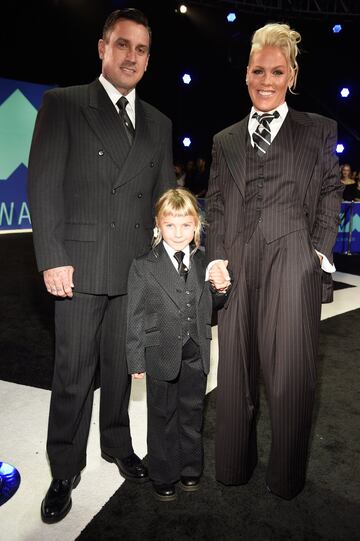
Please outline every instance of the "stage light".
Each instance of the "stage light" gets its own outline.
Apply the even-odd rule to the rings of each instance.
[[[179,8],[180,13],[183,14],[187,13],[187,6],[185,4],[181,4]]]
[[[340,92],[340,93],[343,98],[347,98],[350,94],[350,90],[348,88],[344,87]]]
[[[183,82],[188,85],[189,83],[190,85],[191,80],[191,76],[187,73],[185,73],[182,77]]]
[[[227,16],[227,21],[230,23],[234,22],[236,19],[236,14],[234,12],[230,12]]]
[[[337,144],[336,148],[336,152],[339,154],[343,153],[345,149],[344,145],[340,143],[338,144]]]
[[[20,485],[21,479],[20,475],[17,469],[13,466],[4,462],[0,462],[0,506],[9,500],[15,493]]]
[[[183,141],[182,142],[184,147],[190,147],[191,143],[191,139],[188,137],[184,137]]]
[[[342,28],[341,24],[336,24],[332,29],[333,33],[337,33],[341,32]]]

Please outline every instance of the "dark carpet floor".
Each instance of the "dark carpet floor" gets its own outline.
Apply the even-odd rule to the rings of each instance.
[[[304,491],[290,503],[267,493],[264,482],[270,442],[270,426],[266,401],[262,391],[262,405],[258,423],[259,463],[250,482],[243,487],[224,487],[214,480],[214,434],[216,390],[207,397],[204,434],[205,452],[205,470],[200,491],[192,494],[180,492],[177,502],[162,503],[155,501],[149,484],[138,486],[125,482],[79,536],[77,541],[148,540],[160,541],[176,540],[333,541],[354,541],[360,538],[360,445],[359,430],[360,396],[359,374],[360,354],[360,309],[322,321],[318,374],[319,381],[308,471],[308,480]],[[53,304],[44,290],[41,279],[35,270],[31,234],[0,236],[1,266],[0,271],[0,344],[0,379],[46,389],[50,388],[53,363]],[[335,262],[338,270],[359,275],[359,259],[354,256],[341,256]],[[114,476],[118,474],[114,466]]]
[[[265,397],[262,392],[262,407],[258,423],[259,463],[251,480],[246,486],[224,487],[214,480],[214,434],[216,390],[207,397],[204,435],[205,451],[205,470],[200,492],[191,494],[178,491],[179,497],[176,502],[160,503],[154,499],[150,485],[138,486],[125,482],[77,539],[81,541],[119,540],[186,540],[323,541],[347,541],[360,539],[360,449],[359,426],[360,400],[359,372],[360,356],[360,309],[321,322],[321,341],[318,372],[319,382],[308,472],[308,479],[304,491],[292,501],[285,501],[267,493],[264,482],[266,465],[270,442],[270,425]]]

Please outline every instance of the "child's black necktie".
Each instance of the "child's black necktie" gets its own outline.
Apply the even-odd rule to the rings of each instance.
[[[184,266],[183,259],[185,255],[183,251],[178,251],[174,253],[174,256],[178,263],[178,271],[181,277],[183,277],[186,282],[188,271],[187,267],[185,265]]]

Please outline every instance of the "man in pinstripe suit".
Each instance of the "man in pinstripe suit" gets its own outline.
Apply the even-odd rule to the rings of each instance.
[[[86,450],[92,407],[95,376],[100,367],[101,400],[100,405],[100,444],[103,458],[117,465],[123,477],[139,483],[147,479],[147,471],[133,450],[129,426],[128,407],[130,388],[125,353],[127,275],[132,259],[149,250],[153,225],[153,204],[163,191],[175,184],[171,145],[171,122],[162,113],[136,96],[135,88],[148,66],[151,33],[146,16],[135,8],[114,11],[106,20],[98,48],[103,71],[98,80],[88,85],[51,90],[46,94],[36,122],[29,163],[29,195],[37,263],[49,292],[56,297],[55,309],[56,346],[54,375],[49,418],[47,449],[53,480],[41,507],[42,520],[49,523],[60,521],[71,509],[71,491],[80,481],[80,472],[86,465]],[[119,99],[126,95],[124,110]]]
[[[253,38],[246,81],[253,106],[250,115],[215,136],[206,211],[209,228],[207,235],[208,258],[211,263],[210,278],[218,289],[226,289],[229,283],[228,263],[233,284],[225,309],[219,313],[219,352],[216,443],[216,479],[227,485],[248,483],[257,462],[256,421],[259,403],[258,378],[261,367],[270,411],[272,439],[266,482],[270,491],[288,500],[296,496],[304,487],[308,446],[314,400],[321,301],[332,301],[331,273],[335,270],[332,263],[332,249],[336,238],[341,197],[337,159],[334,153],[337,134],[335,122],[319,115],[298,112],[289,108],[285,101],[286,91],[295,87],[298,68],[296,60],[300,35],[286,24],[269,24],[257,31]]]

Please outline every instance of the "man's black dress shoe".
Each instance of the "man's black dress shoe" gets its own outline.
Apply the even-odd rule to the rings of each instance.
[[[63,519],[67,515],[70,510],[72,505],[71,494],[73,489],[76,488],[80,481],[81,478],[80,473],[70,479],[60,480],[54,478],[41,505],[41,517],[43,522],[50,524],[55,523]]]
[[[102,451],[101,455],[103,459],[109,462],[116,464],[119,470],[121,475],[126,479],[133,482],[142,483],[148,481],[148,473],[147,469],[143,464],[138,456],[134,453],[128,457],[121,459],[113,457]]]
[[[161,501],[172,501],[176,500],[176,494],[175,485],[173,484],[158,484],[153,482],[152,485],[153,483],[154,494],[157,499]]]
[[[180,481],[180,486],[182,490],[190,492],[197,491],[200,487],[200,477],[190,476],[181,476]]]

